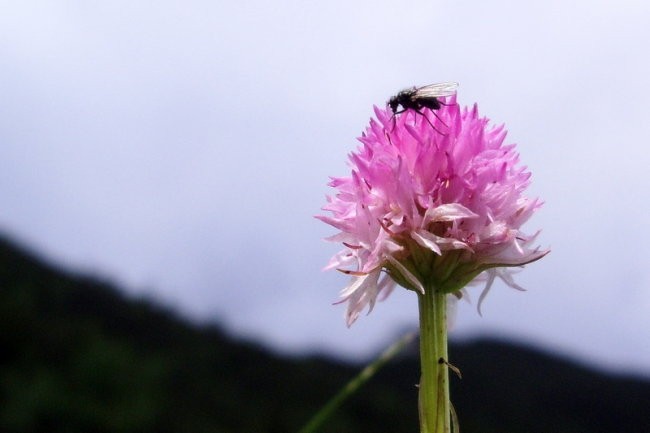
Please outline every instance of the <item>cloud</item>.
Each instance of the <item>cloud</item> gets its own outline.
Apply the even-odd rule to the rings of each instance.
[[[650,154],[644,141],[648,136],[649,64],[645,53],[647,4],[633,1],[614,7],[608,2],[548,3],[541,4],[426,2],[295,3],[291,2],[215,3],[196,0],[182,5],[171,2],[114,2],[92,7],[80,2],[63,7],[15,3],[0,16],[0,93],[1,227],[64,263],[110,275],[136,293],[153,293],[194,317],[223,320],[233,330],[262,338],[285,350],[320,347],[350,358],[376,350],[402,326],[416,323],[416,304],[406,292],[382,304],[347,331],[341,306],[331,306],[346,277],[319,272],[336,248],[319,241],[330,231],[312,218],[322,204],[328,175],[346,175],[345,158],[372,114],[372,108],[405,86],[452,80],[460,82],[459,99],[465,104],[479,101],[481,112],[509,129],[509,140],[519,143],[522,159],[534,173],[532,192],[546,199],[545,208],[529,222],[529,231],[542,226],[541,242],[554,248],[552,254],[519,275],[527,294],[496,286],[487,299],[482,320],[470,305],[460,304],[456,336],[496,333],[538,342],[608,368],[647,370],[650,354],[645,347],[650,286],[645,271],[649,258],[647,225]]]

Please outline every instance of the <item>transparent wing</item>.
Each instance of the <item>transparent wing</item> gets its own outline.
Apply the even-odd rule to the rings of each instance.
[[[414,97],[435,97],[450,96],[456,94],[456,91],[459,85],[457,82],[446,82],[440,83],[432,84],[416,88]]]

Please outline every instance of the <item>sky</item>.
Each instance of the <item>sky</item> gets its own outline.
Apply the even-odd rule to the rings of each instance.
[[[459,81],[458,100],[463,105],[479,104],[479,111],[497,124],[504,123],[534,179],[527,195],[541,198],[546,204],[523,228],[530,234],[541,228],[540,244],[553,252],[516,275],[524,293],[495,285],[477,315],[478,288],[470,291],[473,303],[459,303],[451,337],[459,341],[487,335],[530,344],[614,373],[650,375],[650,236],[648,228],[650,176],[650,58],[648,54],[650,3],[639,1],[549,1],[545,2],[393,1],[188,1],[116,2],[0,2],[0,231],[61,266],[98,276],[119,285],[132,295],[157,300],[193,320],[219,323],[232,333],[257,340],[284,353],[322,352],[347,359],[362,359],[382,349],[405,330],[417,327],[417,301],[413,293],[400,289],[348,329],[344,323],[344,305],[333,305],[348,279],[343,274],[321,270],[339,246],[321,240],[336,231],[314,218],[326,201],[328,177],[348,175],[347,156],[374,111],[401,88],[445,81]]]

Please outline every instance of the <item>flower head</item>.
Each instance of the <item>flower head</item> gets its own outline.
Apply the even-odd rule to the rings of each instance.
[[[422,109],[420,113],[410,109],[395,117],[389,109],[374,108],[376,116],[359,139],[362,145],[348,157],[352,171],[349,177],[333,178],[329,184],[338,191],[322,209],[332,214],[317,217],[341,231],[327,240],[341,243],[345,248],[332,258],[326,269],[338,269],[352,277],[351,282],[341,291],[341,302],[348,302],[347,322],[350,326],[367,305],[371,311],[377,299],[385,299],[397,284],[414,291],[437,290],[460,297],[463,287],[477,278],[487,281],[486,290],[497,276],[517,288],[506,268],[521,266],[543,257],[548,251],[529,247],[536,237],[523,234],[519,228],[541,205],[540,201],[522,196],[530,180],[530,173],[521,165],[514,145],[503,145],[506,134],[503,126],[489,126],[488,119],[479,117],[477,106],[461,110],[452,96],[438,110]]]

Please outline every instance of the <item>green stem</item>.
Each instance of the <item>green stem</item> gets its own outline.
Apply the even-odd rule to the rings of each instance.
[[[298,432],[301,433],[312,433],[317,431],[322,425],[341,404],[371,378],[375,373],[400,352],[411,342],[414,340],[416,333],[409,332],[388,348],[375,360],[368,365],[313,416],[311,420]]]
[[[446,294],[440,293],[433,287],[428,287],[425,294],[419,294],[420,332],[421,377],[419,391],[420,433],[450,433],[450,409],[447,341]]]

